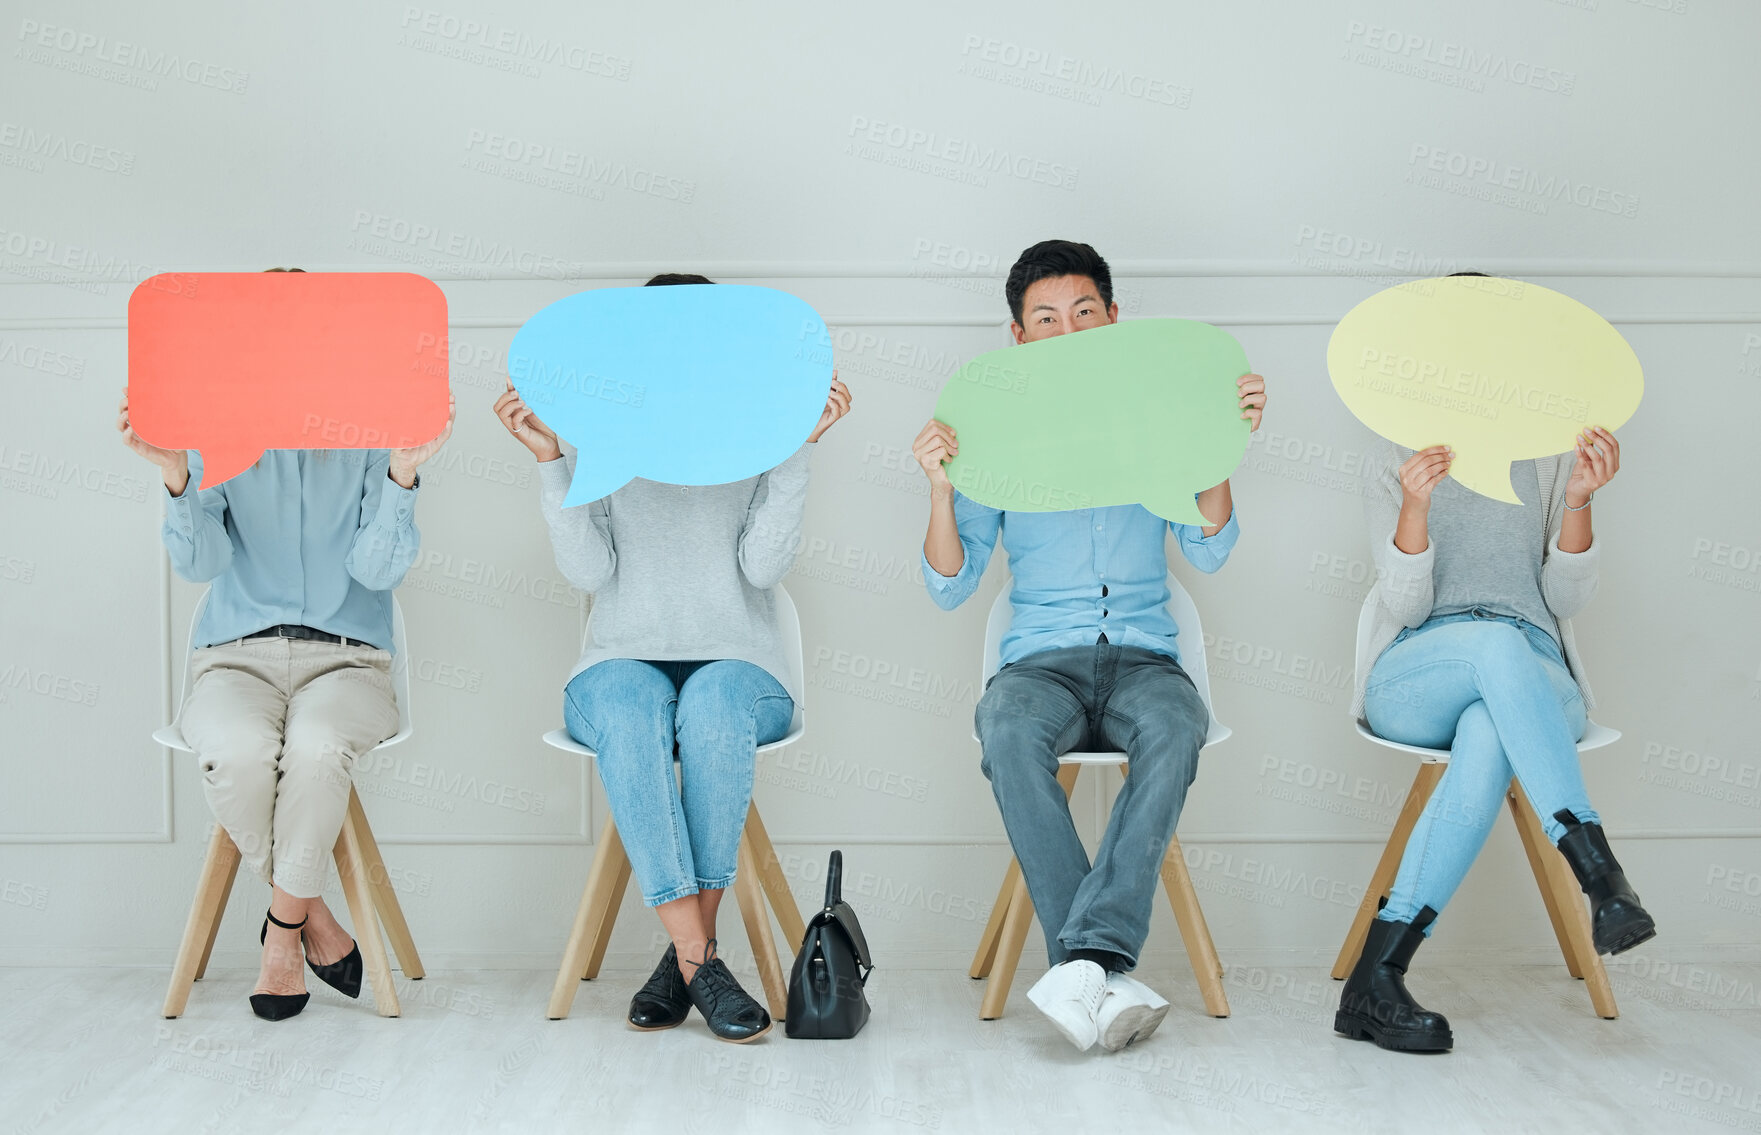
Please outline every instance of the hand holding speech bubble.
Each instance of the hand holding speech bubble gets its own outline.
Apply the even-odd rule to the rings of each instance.
[[[1198,511],[1193,495],[1226,480],[1245,454],[1252,426],[1242,418],[1236,380],[1251,371],[1242,348],[1229,333],[1205,323],[1176,319],[1143,319],[1103,326],[990,352],[969,362],[947,381],[938,399],[934,417],[958,431],[959,455],[945,467],[952,485],[972,500],[1000,509],[1037,512],[1138,503],[1164,519],[1196,525],[1213,524]]]
[[[1414,450],[1447,443],[1456,453],[1449,474],[1466,487],[1494,500],[1521,504],[1510,483],[1510,462],[1573,451],[1578,433],[1589,425],[1614,430],[1631,418],[1643,393],[1643,374],[1636,354],[1616,329],[1590,308],[1560,293],[1527,282],[1494,277],[1463,276],[1424,280],[1389,288],[1356,305],[1336,327],[1329,342],[1327,360],[1333,385],[1351,412],[1375,433]]]
[[[544,307],[521,327],[508,351],[509,376],[521,399],[560,437],[577,447],[578,457],[565,508],[601,499],[637,477],[679,485],[721,485],[764,473],[798,450],[819,421],[831,386],[831,359],[824,322],[805,300],[758,285],[691,284],[597,289],[570,296]]]
[[[156,447],[201,452],[203,489],[218,485],[250,467],[265,449],[357,449],[414,447],[440,436],[450,414],[446,373],[423,358],[423,345],[441,344],[439,357],[446,358],[447,309],[444,294],[431,280],[409,273],[275,273],[187,273],[149,278],[134,289],[128,307],[128,413],[135,434]]]

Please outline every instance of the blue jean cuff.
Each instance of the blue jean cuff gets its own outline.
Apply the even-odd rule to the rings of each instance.
[[[701,891],[725,889],[732,886],[736,877],[733,872],[725,876],[715,879],[706,879],[700,877],[697,881],[697,888]]]
[[[646,906],[653,907],[699,893],[698,885],[687,883],[656,896],[643,895],[643,901]]]
[[[1136,969],[1137,963],[1136,951],[1123,949],[1116,944],[1105,940],[1086,938],[1074,942],[1060,938],[1060,943],[1067,953],[1085,949],[1105,951],[1116,954],[1125,959],[1127,971]]]

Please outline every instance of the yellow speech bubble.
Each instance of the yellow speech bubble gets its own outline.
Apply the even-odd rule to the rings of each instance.
[[[1449,474],[1466,487],[1492,499],[1520,505],[1508,476],[1510,462],[1572,451],[1577,433],[1592,425],[1614,430],[1631,418],[1643,394],[1643,373],[1634,351],[1616,329],[1590,308],[1563,294],[1520,280],[1468,276],[1421,280],[1383,290],[1354,307],[1335,328],[1328,345],[1328,368],[1334,387],[1351,412],[1376,434],[1415,450],[1446,443],[1456,452]]]

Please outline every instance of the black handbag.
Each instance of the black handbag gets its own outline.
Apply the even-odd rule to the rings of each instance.
[[[855,1036],[871,1015],[863,988],[873,968],[866,941],[853,909],[841,897],[842,852],[833,850],[828,863],[825,907],[810,921],[790,975],[784,1032],[791,1038],[824,1039],[847,1039]]]

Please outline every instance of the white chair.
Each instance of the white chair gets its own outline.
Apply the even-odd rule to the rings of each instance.
[[[1018,859],[1012,859],[968,974],[974,979],[989,979],[979,1012],[983,1021],[1001,1018],[1034,911]],[[1160,873],[1209,1015],[1221,1018],[1231,1015],[1222,982],[1223,969],[1192,883],[1178,837],[1171,839]],[[1170,598],[1167,606],[1179,631],[1177,641],[1181,662],[1210,714],[1212,706],[1201,625],[1194,602],[1172,572],[1166,577]],[[1000,643],[1011,622],[1010,589],[1006,586],[993,604],[987,621],[980,689],[999,668]],[[1071,752],[1059,756],[1058,780],[1068,799],[1083,765],[1116,767],[1123,777],[1127,772],[1127,755],[1121,752]],[[1233,732],[1211,715],[1204,748],[1225,741]]]
[[[767,900],[793,952],[805,938],[805,924],[791,894],[776,853],[754,802],[750,804],[738,851],[736,880],[733,887],[773,1019],[785,1019],[788,990],[771,930]],[[608,814],[596,850],[547,1009],[548,1019],[557,1020],[568,1017],[579,981],[592,980],[598,974],[632,870],[616,826]],[[801,632],[797,609],[784,586],[773,588],[778,625],[791,677],[800,689],[804,673]],[[543,735],[545,744],[592,760],[597,753],[575,741],[564,728]],[[757,754],[778,750],[800,739],[804,732],[804,709],[797,703],[788,733],[782,739],[757,747]],[[591,623],[583,631],[583,653],[591,641]]]
[[[1619,1016],[1614,995],[1601,959],[1594,948],[1590,923],[1581,891],[1567,863],[1547,838],[1541,822],[1514,778],[1507,789],[1506,799],[1571,977],[1585,980],[1594,1009],[1599,1017],[1611,1019]],[[1342,981],[1356,965],[1373,918],[1389,893],[1413,828],[1447,766],[1450,751],[1398,743],[1378,736],[1361,720],[1355,725],[1360,736],[1378,745],[1416,755],[1421,759],[1417,774],[1333,968],[1331,977]],[[1577,747],[1579,754],[1607,746],[1620,738],[1620,732],[1591,721]],[[1360,647],[1367,638],[1380,597],[1373,587],[1361,610],[1356,636]]]
[[[385,942],[377,931],[382,920],[402,972],[414,981],[425,973],[357,793],[351,784],[348,811],[333,852],[338,873],[379,1015],[396,1018],[401,1010],[390,974]],[[240,860],[240,853],[223,826],[215,822],[162,1012],[166,1019],[182,1015],[194,982],[204,975]],[[399,716],[398,731],[375,749],[398,744],[412,735],[407,644],[401,607],[393,595],[393,662],[391,674]],[[153,741],[177,751],[194,753],[181,731],[181,711],[189,693],[189,673],[195,633],[210,596],[204,591],[192,619],[178,706],[173,722],[153,732]]]

